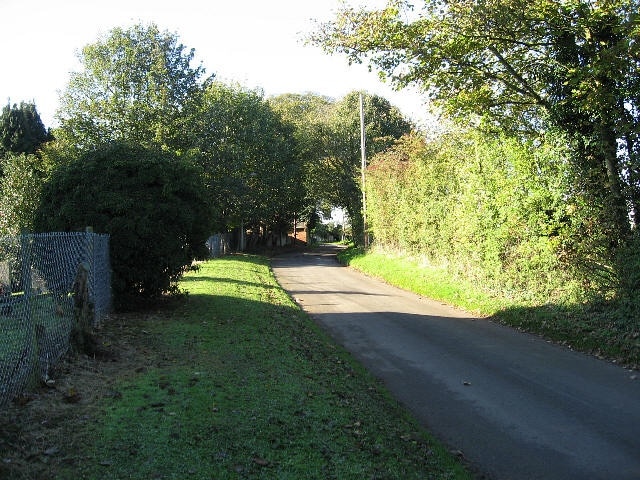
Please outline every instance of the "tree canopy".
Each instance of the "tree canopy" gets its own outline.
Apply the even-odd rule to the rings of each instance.
[[[34,213],[39,204],[41,190],[49,171],[45,163],[36,155],[22,153],[18,154],[8,153],[0,160],[0,164],[3,174],[0,178],[0,236],[11,235],[18,235],[22,233],[32,231]]]
[[[351,92],[337,102],[320,96],[308,95],[286,95],[272,100],[275,108],[294,123],[305,167],[305,183],[311,208],[318,208],[324,203],[343,208],[348,212],[354,231],[354,240],[362,242],[364,225],[362,220],[362,192],[360,182],[360,170],[361,162],[359,100],[360,92]],[[382,97],[364,93],[363,97],[364,103],[365,129],[367,137],[366,149],[368,157],[382,151],[393,144],[396,139],[411,131],[413,125],[404,118],[399,110]]]
[[[607,2],[531,0],[482,1],[444,0],[417,2],[390,0],[386,8],[378,10],[343,8],[333,21],[320,25],[311,39],[328,51],[345,53],[352,62],[367,62],[399,86],[415,84],[452,115],[463,118],[473,113],[506,130],[521,134],[557,128],[573,146],[576,179],[589,179],[577,182],[600,207],[601,221],[611,225],[610,241],[627,238],[630,232],[629,212],[638,220],[638,199],[640,188],[638,136],[639,132],[640,56],[638,0],[616,0]]]
[[[127,29],[115,28],[96,42],[85,46],[78,55],[83,70],[72,73],[68,86],[61,96],[61,105],[58,115],[61,128],[70,143],[81,148],[89,148],[114,141],[127,141],[149,146],[173,146],[175,142],[180,142],[181,122],[190,104],[197,100],[205,72],[202,66],[192,66],[196,51],[187,48],[179,42],[177,35],[159,29],[156,25],[136,25]]]
[[[29,103],[21,102],[19,105],[15,104],[12,107],[9,103],[3,108],[0,117],[0,158],[10,152],[17,153],[34,154],[42,144],[50,139],[50,135],[43,123],[38,113],[34,103]]]
[[[269,99],[269,103],[285,122],[292,126],[296,147],[298,162],[302,167],[301,184],[304,188],[304,202],[299,216],[305,220],[310,229],[314,228],[320,217],[319,211],[331,210],[331,197],[333,180],[330,175],[326,176],[320,175],[320,169],[323,162],[328,153],[328,144],[331,116],[336,102],[328,97],[311,93],[306,94],[284,94]]]
[[[34,212],[38,204],[40,191],[48,173],[50,167],[40,154],[46,143],[52,139],[50,132],[45,128],[34,103],[21,102],[12,106],[7,104],[0,115],[0,235],[17,235],[23,232],[31,231]]]
[[[252,227],[286,232],[288,225],[302,208],[304,198],[301,167],[296,154],[292,127],[275,112],[259,90],[250,90],[237,85],[229,85],[218,82],[213,82],[204,89],[201,102],[189,129],[192,136],[192,146],[199,152],[198,160],[203,168],[213,201],[221,213],[220,226],[224,228],[238,227],[241,223]]]

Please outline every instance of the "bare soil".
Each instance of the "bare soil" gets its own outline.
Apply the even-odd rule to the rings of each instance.
[[[84,460],[85,445],[92,443],[91,426],[99,413],[98,404],[102,399],[119,395],[112,387],[118,381],[153,366],[158,356],[151,336],[144,329],[144,324],[163,314],[162,312],[140,314],[112,315],[95,332],[95,352],[92,356],[68,354],[56,367],[52,376],[54,383],[48,386],[43,384],[17,398],[11,403],[0,408],[0,479],[24,480],[43,480],[59,478],[57,473],[61,466],[77,465]]]

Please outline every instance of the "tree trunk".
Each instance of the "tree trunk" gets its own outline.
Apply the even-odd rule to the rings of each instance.
[[[625,136],[626,149],[629,161],[628,160],[629,189],[629,193],[630,209],[634,228],[637,228],[640,218],[640,172],[638,171],[635,150],[635,142],[632,134],[628,133]]]
[[[619,241],[623,242],[628,238],[631,231],[629,216],[629,206],[623,193],[617,150],[617,138],[615,132],[615,128],[609,125],[603,125],[601,128],[601,153],[606,168],[608,185],[611,200],[610,211],[619,234]]]

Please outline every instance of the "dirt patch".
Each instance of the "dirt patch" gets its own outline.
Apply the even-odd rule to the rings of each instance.
[[[91,424],[99,413],[98,403],[105,398],[120,395],[113,387],[116,382],[143,371],[156,363],[157,351],[153,338],[143,329],[146,323],[163,313],[152,313],[129,315],[113,315],[104,321],[103,326],[96,330],[96,350],[93,356],[70,354],[61,360],[52,375],[53,381],[48,386],[44,384],[24,394],[5,407],[0,407],[0,479],[55,479],[60,465],[73,465],[81,463],[84,459],[85,444],[90,443]]]

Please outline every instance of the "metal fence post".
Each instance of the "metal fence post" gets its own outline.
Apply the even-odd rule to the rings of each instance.
[[[26,331],[24,351],[20,359],[28,363],[21,367],[27,370],[25,377],[26,384],[36,381],[35,375],[38,369],[38,358],[39,354],[37,333],[33,318],[31,264],[31,250],[32,240],[30,235],[26,234],[20,234],[20,257],[21,262],[20,275],[20,285],[23,291],[22,300],[22,307],[23,317],[21,320]]]
[[[88,276],[88,294],[90,302],[95,303],[95,283],[94,246],[94,240],[93,227],[87,226],[85,230],[84,238],[85,254],[84,262],[89,267]],[[93,317],[91,320],[92,327],[96,324],[96,312],[94,308]]]

